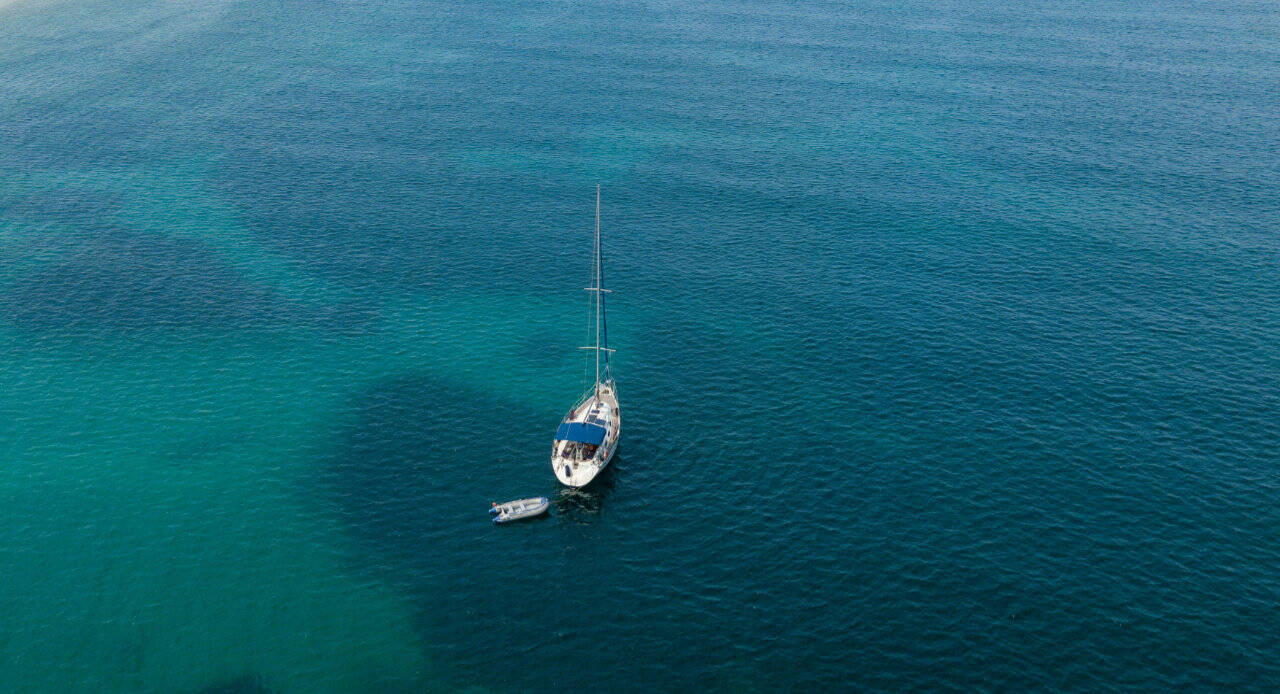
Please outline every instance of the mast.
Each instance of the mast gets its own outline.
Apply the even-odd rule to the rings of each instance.
[[[595,377],[595,390],[597,399],[599,398],[600,368],[600,327],[602,307],[600,229],[600,185],[597,184],[596,216],[595,233],[595,259],[596,275],[595,279],[596,301],[596,323],[595,327],[596,337],[595,354],[596,358]]]
[[[596,218],[593,265],[593,286],[584,289],[594,293],[594,301],[595,345],[580,348],[595,351],[595,382],[593,389],[596,398],[600,396],[601,356],[603,352],[603,364],[606,378],[610,376],[609,355],[611,351],[607,345],[607,328],[604,303],[604,295],[610,291],[603,288],[603,261],[600,224],[600,187],[597,183]]]

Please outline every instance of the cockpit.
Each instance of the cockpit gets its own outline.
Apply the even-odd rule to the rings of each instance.
[[[593,419],[587,422],[568,422],[561,424],[556,433],[555,440],[555,450],[557,455],[574,460],[589,460],[593,458],[602,444],[607,433],[607,429],[600,420]]]

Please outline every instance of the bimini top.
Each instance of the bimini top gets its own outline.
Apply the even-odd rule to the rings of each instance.
[[[562,440],[583,443],[599,446],[603,441],[606,434],[606,429],[599,425],[574,422],[561,423],[554,438],[558,441]]]

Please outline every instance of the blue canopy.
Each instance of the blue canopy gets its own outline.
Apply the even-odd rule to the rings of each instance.
[[[603,442],[607,430],[600,425],[571,422],[560,424],[554,439],[585,443],[598,446]]]

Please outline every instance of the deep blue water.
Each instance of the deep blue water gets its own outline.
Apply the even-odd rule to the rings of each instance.
[[[1269,2],[526,2],[299,2],[19,0],[0,9],[0,664],[3,691],[948,691],[1280,689],[1280,8]],[[602,184],[612,340],[624,420],[621,450],[601,482],[579,494],[560,493],[548,464],[550,434],[580,390],[595,183]],[[551,517],[494,529],[483,512],[492,499],[555,495]]]

